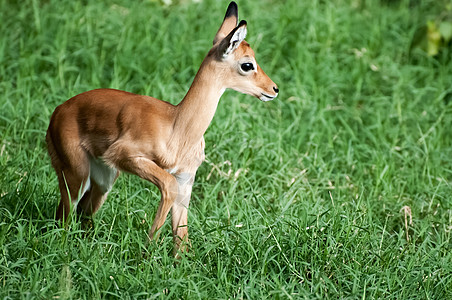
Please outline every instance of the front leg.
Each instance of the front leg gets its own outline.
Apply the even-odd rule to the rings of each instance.
[[[188,208],[190,200],[195,174],[193,173],[181,173],[176,175],[175,176],[179,187],[179,191],[175,201],[172,206],[172,226],[174,242],[174,253],[177,257],[177,251],[188,251],[188,233],[187,220]]]
[[[136,175],[155,184],[159,189],[161,193],[161,198],[149,235],[149,239],[154,240],[158,239],[158,231],[163,225],[169,212],[178,196],[178,183],[175,177],[160,167],[153,161],[144,157],[126,157],[123,159],[119,160],[118,166],[125,171]]]

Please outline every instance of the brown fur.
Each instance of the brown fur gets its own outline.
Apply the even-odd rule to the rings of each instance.
[[[154,98],[111,89],[97,89],[80,94],[68,100],[56,108],[51,118],[46,137],[50,158],[58,177],[61,198],[56,217],[61,220],[68,220],[71,204],[75,204],[79,201],[77,209],[83,214],[92,215],[101,207],[120,171],[131,173],[151,182],[157,186],[161,193],[161,200],[149,236],[154,239],[156,232],[164,223],[168,212],[172,208],[173,226],[176,249],[187,239],[187,212],[193,180],[197,169],[204,159],[204,144],[203,135],[212,120],[220,97],[226,88],[230,88],[259,97],[264,93],[273,97],[277,95],[277,87],[256,63],[257,71],[246,76],[238,73],[238,61],[245,58],[254,61],[254,52],[244,40],[233,53],[233,57],[221,58],[217,54],[224,52],[223,45],[229,45],[229,41],[221,42],[231,37],[233,31],[245,28],[235,28],[238,16],[229,9],[225,19],[215,38],[216,43],[204,60],[186,96],[177,106]]]

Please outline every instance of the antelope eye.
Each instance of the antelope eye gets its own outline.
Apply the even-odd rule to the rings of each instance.
[[[241,68],[244,72],[248,72],[249,71],[254,70],[254,65],[251,63],[243,63],[242,65],[241,63]]]

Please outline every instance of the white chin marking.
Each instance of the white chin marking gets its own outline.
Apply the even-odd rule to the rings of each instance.
[[[262,95],[258,98],[262,101],[265,102],[273,100],[275,97],[271,97],[266,95]]]

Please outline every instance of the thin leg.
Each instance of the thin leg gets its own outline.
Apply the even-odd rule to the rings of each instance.
[[[86,216],[90,216],[94,214],[102,205],[107,197],[108,193],[103,193],[99,187],[96,183],[91,181],[91,188],[87,191],[83,197],[79,202],[77,206],[77,212],[82,214]]]
[[[48,146],[48,151],[51,158],[52,164],[57,174],[58,178],[61,199],[57,210],[56,219],[67,222],[71,208],[84,194],[89,188],[89,161],[86,153],[75,140],[77,140],[71,136],[68,137],[62,136],[55,132],[52,133],[49,127],[46,137],[46,141]],[[60,141],[56,148],[53,142],[53,136]]]
[[[90,178],[91,185],[89,190],[85,193],[84,197],[80,200],[77,206],[78,212],[88,216],[94,215],[103,204],[104,203],[111,188],[121,172],[116,171],[116,175],[110,179],[108,175],[106,176],[109,182],[106,182],[106,180],[102,180],[105,178],[100,178],[104,184],[103,186],[98,184],[95,177]]]
[[[56,216],[56,220],[62,220],[63,222],[67,222],[71,209],[71,205],[75,205],[80,197],[82,197],[89,185],[88,174],[89,171],[87,170],[81,174],[70,170],[64,170],[60,172],[58,177],[59,181],[59,186],[61,197]]]
[[[187,223],[188,208],[189,204],[195,175],[190,173],[177,174],[176,178],[178,182],[179,188],[179,192],[177,197],[175,201],[172,206],[172,226],[174,242],[174,254],[177,255],[177,250],[184,251],[188,251],[188,221]]]
[[[142,157],[130,157],[132,158],[123,159],[118,162],[120,169],[136,175],[155,184],[159,189],[161,193],[161,199],[148,237],[152,240],[156,240],[158,237],[157,230],[163,225],[170,210],[178,194],[178,185],[176,178],[163,169],[159,167],[156,163],[149,159]]]

